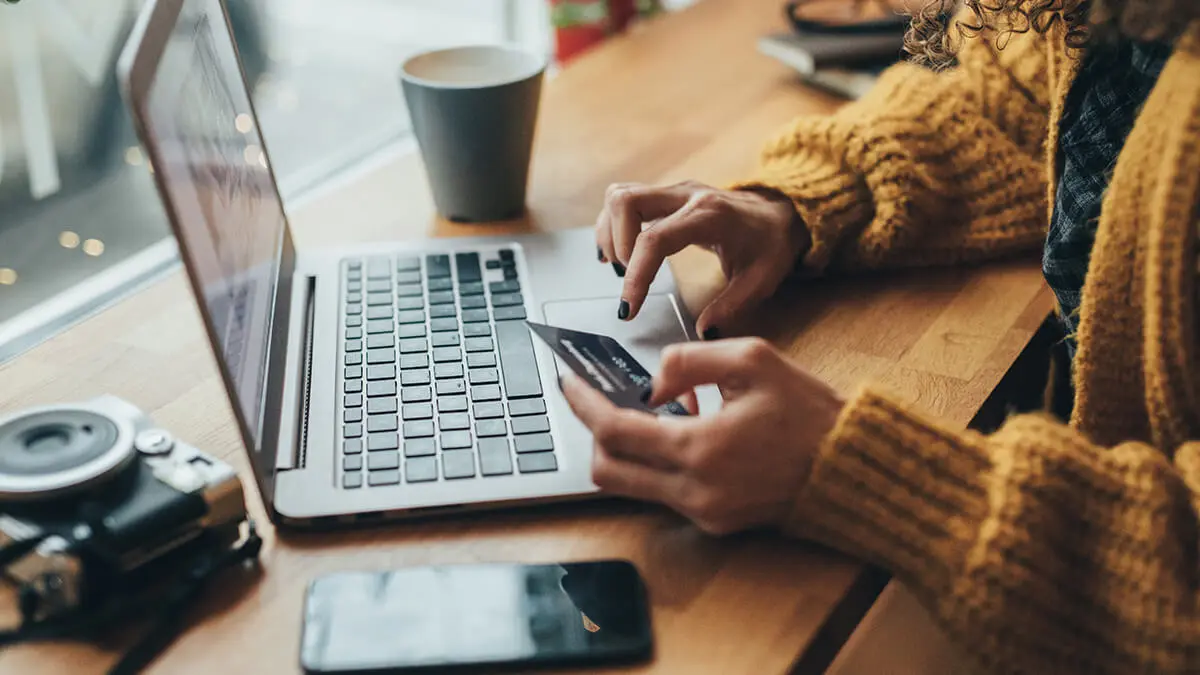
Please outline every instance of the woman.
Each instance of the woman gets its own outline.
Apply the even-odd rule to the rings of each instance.
[[[987,670],[999,672],[1199,672],[1200,660],[1200,396],[1193,328],[1200,208],[1200,3],[1193,0],[967,0],[960,29],[948,33],[935,20],[941,1],[913,20],[909,48],[934,68],[902,63],[886,73],[873,93],[828,118],[798,119],[766,147],[758,174],[728,192],[691,184],[662,187],[624,185],[611,188],[596,229],[601,258],[627,266],[620,316],[636,316],[650,280],[666,256],[691,243],[707,246],[719,255],[730,284],[699,316],[697,329],[709,341],[668,349],[649,396],[659,404],[709,382],[722,386],[727,405],[706,419],[663,419],[616,408],[574,377],[563,382],[574,412],[595,432],[594,481],[609,492],[666,503],[715,534],[768,525],[831,545],[888,568],[916,594],[942,628]],[[1067,332],[1075,401],[1066,423],[1041,415],[1015,417],[990,437],[945,427],[871,387],[846,401],[760,340],[713,340],[729,319],[768,295],[798,266],[807,274],[970,262],[1039,250]]]

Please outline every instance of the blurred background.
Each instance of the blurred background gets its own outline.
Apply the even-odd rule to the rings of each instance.
[[[17,5],[0,5],[0,362],[175,268],[176,252],[143,155],[135,138],[114,75],[115,62],[143,0],[23,0]],[[588,28],[604,22],[615,5],[673,11],[696,1],[431,0],[227,0],[231,18],[286,205],[293,207],[313,188],[407,142],[408,120],[397,79],[398,65],[412,53],[429,48],[464,43],[514,42],[558,60],[569,58],[607,31]]]

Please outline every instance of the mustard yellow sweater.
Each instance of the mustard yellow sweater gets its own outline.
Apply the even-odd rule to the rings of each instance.
[[[988,672],[1200,673],[1200,408],[1194,313],[1200,209],[1200,28],[1191,24],[1148,99],[1119,158],[1105,200],[1084,291],[1075,367],[1076,403],[1069,426],[1039,415],[1016,417],[989,437],[942,426],[870,387],[851,400],[822,448],[811,477],[797,498],[788,530],[832,545],[890,569],[916,593],[948,634]],[[981,40],[968,42],[955,69],[937,74],[904,63],[885,73],[876,91],[831,117],[799,119],[766,147],[760,172],[745,184],[773,188],[791,196],[813,237],[803,263],[817,271],[956,263],[1042,248],[1055,184],[1055,144],[1062,104],[1081,58],[1068,52],[1061,28],[1046,35],[1019,35],[1000,51]]]

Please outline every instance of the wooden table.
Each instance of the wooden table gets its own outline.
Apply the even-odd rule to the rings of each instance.
[[[220,592],[196,613],[195,623],[151,669],[156,673],[295,673],[303,588],[311,578],[336,570],[469,561],[554,561],[620,556],[634,560],[647,578],[652,600],[658,655],[653,663],[630,672],[761,674],[818,668],[836,651],[877,590],[866,566],[828,550],[763,534],[713,540],[661,508],[609,501],[396,525],[368,531],[277,538],[267,525],[262,578]],[[691,9],[656,20],[573,63],[549,83],[543,103],[526,220],[494,226],[459,226],[435,219],[419,161],[411,152],[384,160],[327,190],[292,215],[299,245],[588,226],[598,211],[606,185],[615,181],[670,181],[690,177],[718,184],[748,173],[767,133],[796,114],[829,112],[839,102],[797,85],[789,70],[755,53],[756,37],[784,26],[779,0],[705,0]],[[1051,306],[1033,261],[966,270],[807,284],[776,299],[748,329],[767,334],[803,364],[844,391],[872,378],[955,424],[966,425],[1012,363]],[[183,276],[177,273],[0,368],[0,412],[41,403],[78,400],[108,392],[136,403],[180,437],[237,465],[251,486],[234,424]],[[100,673],[115,659],[120,644],[19,647],[0,654],[0,673]],[[720,286],[720,274],[707,254],[688,251],[672,261],[691,303],[701,302]],[[0,621],[11,620],[11,593],[0,596]],[[262,505],[253,497],[252,512],[264,524]]]

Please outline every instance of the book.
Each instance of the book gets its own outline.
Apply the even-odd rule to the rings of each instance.
[[[875,83],[880,71],[902,59],[903,32],[848,34],[807,33],[795,31],[761,37],[758,43],[758,51],[785,64],[797,71],[805,82],[845,98],[856,99],[864,95]]]

